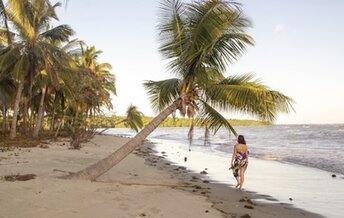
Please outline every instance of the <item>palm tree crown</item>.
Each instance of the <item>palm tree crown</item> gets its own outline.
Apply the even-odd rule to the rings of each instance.
[[[168,67],[177,77],[162,81],[148,81],[144,84],[147,89],[154,109],[160,111],[176,100],[180,99],[179,111],[182,116],[199,117],[200,122],[215,133],[220,127],[224,127],[236,134],[229,122],[218,111],[235,111],[247,113],[256,116],[260,119],[274,121],[278,112],[288,112],[291,105],[292,99],[276,91],[271,90],[266,86],[255,80],[252,74],[237,76],[225,76],[226,67],[240,57],[248,45],[254,45],[253,39],[246,33],[246,29],[250,26],[250,22],[243,14],[238,4],[220,0],[200,1],[189,4],[185,4],[178,0],[166,0],[161,6],[161,21],[158,27],[160,38],[160,52],[169,62]]]

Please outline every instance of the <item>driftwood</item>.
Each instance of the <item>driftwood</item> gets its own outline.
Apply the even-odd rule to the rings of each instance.
[[[10,175],[4,176],[4,179],[7,181],[12,181],[10,182],[19,181],[25,181],[33,179],[37,178],[36,177],[36,175],[34,174],[27,174],[21,175],[17,174],[19,175]]]

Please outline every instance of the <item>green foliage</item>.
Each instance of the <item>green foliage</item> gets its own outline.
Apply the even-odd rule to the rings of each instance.
[[[71,39],[75,32],[67,25],[53,24],[59,20],[55,9],[61,6],[60,3],[54,3],[50,0],[10,0],[5,5],[0,1],[0,19],[4,19],[5,27],[0,23],[0,101],[1,115],[6,114],[9,121],[12,114],[17,119],[11,119],[15,122],[11,125],[11,138],[14,139],[17,135],[17,128],[27,136],[33,132],[32,136],[37,137],[42,128],[49,129],[52,134],[55,130],[57,136],[60,130],[67,130],[68,125],[78,130],[86,128],[85,124],[88,117],[92,117],[101,113],[101,108],[106,107],[112,110],[111,94],[116,95],[115,77],[111,72],[112,66],[108,63],[103,63],[98,60],[102,52],[94,46],[88,46],[79,39]],[[129,119],[127,123],[131,128],[140,128],[140,119]],[[5,125],[0,129],[8,129]],[[46,117],[42,123],[42,116]],[[80,132],[75,130],[73,134]]]
[[[220,128],[224,128],[236,135],[233,125],[219,112],[238,112],[242,114],[247,114],[261,120],[273,122],[279,112],[289,112],[293,100],[287,96],[264,85],[250,74],[229,76],[225,75],[227,67],[239,58],[245,51],[247,46],[255,45],[252,37],[246,33],[251,24],[250,20],[245,16],[239,4],[230,1],[218,0],[194,1],[190,3],[185,3],[180,0],[164,0],[161,5],[158,29],[160,38],[159,50],[167,62],[169,70],[174,73],[175,78],[158,81],[146,81],[144,84],[152,106],[155,111],[161,111],[175,102],[180,115],[192,118],[201,118],[200,122],[196,122],[193,124],[203,126],[215,134]]]
[[[127,117],[119,116],[113,116],[109,117],[105,116],[96,116],[98,117],[91,118],[87,120],[87,125],[89,126],[93,125],[91,126],[98,128],[126,128],[125,123],[121,122],[122,123],[117,123],[122,120],[126,118]],[[190,127],[190,125],[192,121],[192,119],[188,118],[175,118],[169,117],[160,124],[160,127]],[[231,119],[227,119],[228,122],[233,126],[256,126],[271,125],[272,123],[268,121],[249,120]],[[150,117],[144,116],[143,118],[142,116],[143,125],[145,126],[154,119],[154,117]],[[195,126],[200,126],[200,122],[195,121]]]
[[[67,25],[63,24],[52,25],[59,20],[55,9],[61,5],[50,0],[10,0],[4,5],[0,3],[0,17],[4,22],[0,24],[0,62],[0,122],[3,116],[7,121],[5,125],[1,125],[4,135],[8,132],[9,122],[13,121],[10,134],[12,139],[16,137],[17,129],[25,136],[45,130],[56,137],[60,134],[60,130],[69,134],[73,140],[85,138],[82,133],[91,128],[110,128],[127,127],[138,131],[152,121],[153,117],[144,117],[136,106],[130,105],[124,117],[117,116],[107,117],[102,115],[102,108],[113,109],[111,95],[116,95],[115,77],[111,72],[111,64],[98,61],[102,52],[78,39],[71,39],[75,32]],[[225,75],[228,65],[237,60],[245,51],[247,46],[254,45],[254,40],[246,32],[251,23],[241,10],[239,3],[220,0],[195,1],[191,3],[184,3],[180,0],[162,0],[158,28],[160,38],[159,50],[168,63],[168,68],[176,77],[160,81],[145,81],[144,85],[154,110],[159,113],[173,103],[181,116],[189,118],[168,118],[159,125],[163,127],[179,127],[202,126],[215,133],[220,127],[237,134],[232,126],[241,125],[270,125],[278,112],[289,112],[293,100],[279,92],[273,90],[254,79],[254,75],[229,76]],[[244,113],[265,121],[245,120],[227,120],[219,111]]]

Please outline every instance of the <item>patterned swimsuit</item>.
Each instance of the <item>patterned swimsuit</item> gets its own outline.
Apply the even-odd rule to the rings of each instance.
[[[246,153],[237,152],[235,158],[234,164],[232,168],[234,177],[238,177],[239,176],[239,172],[240,168],[246,168],[248,164],[248,161]]]

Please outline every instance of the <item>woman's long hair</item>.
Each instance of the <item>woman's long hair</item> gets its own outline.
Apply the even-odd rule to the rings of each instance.
[[[239,135],[238,138],[238,143],[241,144],[246,144],[246,142],[243,135]]]

